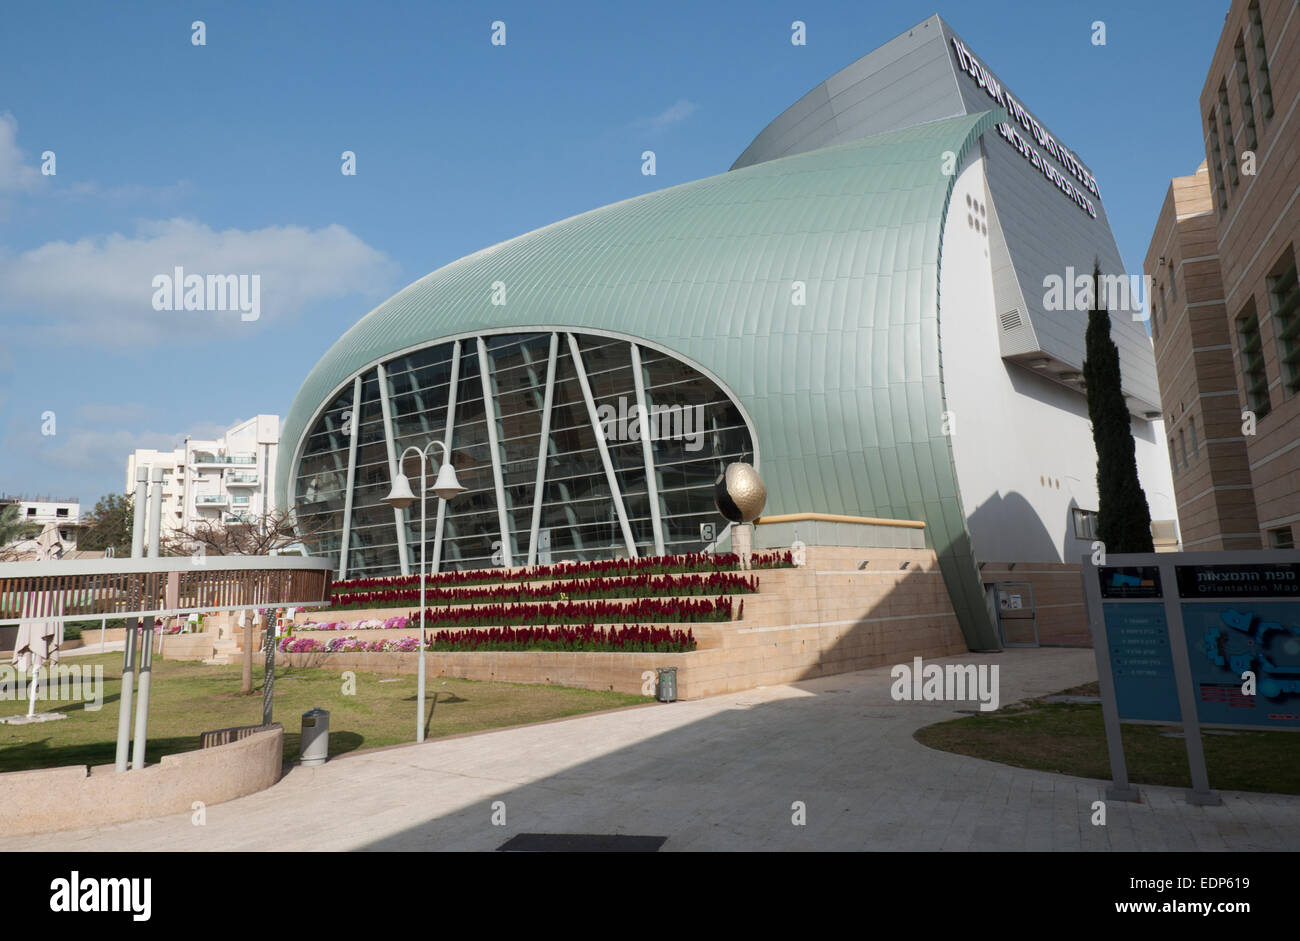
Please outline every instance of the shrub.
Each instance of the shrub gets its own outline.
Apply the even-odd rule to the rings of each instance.
[[[572,626],[474,629],[455,631],[439,631],[427,640],[426,650],[449,652],[546,650],[600,652],[689,652],[698,648],[692,630],[642,626],[600,627],[591,624]],[[323,641],[313,638],[287,638],[280,639],[277,650],[286,653],[382,652],[413,652],[419,649],[416,637],[368,641],[352,637],[336,637]]]

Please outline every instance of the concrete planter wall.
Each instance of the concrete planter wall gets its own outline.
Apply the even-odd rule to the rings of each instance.
[[[0,774],[0,833],[29,834],[102,825],[192,811],[194,802],[213,805],[268,788],[279,780],[282,768],[283,728],[277,725],[231,744],[166,756],[157,765],[118,774],[111,765],[90,768],[84,765]]]

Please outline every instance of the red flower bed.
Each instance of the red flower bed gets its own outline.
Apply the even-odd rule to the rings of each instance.
[[[457,609],[426,609],[424,620],[426,628],[440,626],[471,627],[505,625],[540,625],[631,622],[706,622],[731,620],[733,608],[730,598],[692,600],[643,598],[622,605],[600,600],[531,604],[496,604]],[[412,612],[407,623],[415,627],[418,623],[418,615]]]
[[[429,640],[428,649],[442,651],[540,650],[639,652],[686,652],[696,650],[696,641],[691,630],[635,626],[606,629],[590,624],[560,627],[502,627],[483,630],[439,631]]]
[[[693,595],[716,596],[757,592],[758,578],[725,572],[714,572],[706,575],[655,576],[641,575],[611,583],[600,579],[581,579],[534,586],[522,583],[473,588],[425,588],[425,602],[436,604],[469,604],[518,603],[554,599],[565,600]],[[329,609],[400,607],[419,600],[418,575],[414,586],[367,591],[355,591],[334,597]]]
[[[635,575],[660,575],[733,571],[740,568],[739,556],[731,553],[694,553],[664,556],[541,565],[519,570],[479,570],[431,574],[426,577],[426,586],[457,587],[527,580],[550,580],[584,578],[610,578]],[[419,574],[411,575],[339,580],[333,583],[332,590],[337,596],[357,591],[384,590],[419,585]],[[792,552],[754,552],[751,566],[756,569],[793,567]]]

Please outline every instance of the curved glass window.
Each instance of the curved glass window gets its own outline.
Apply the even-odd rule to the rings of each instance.
[[[294,505],[310,551],[336,560],[341,578],[419,572],[420,504],[398,514],[381,501],[391,486],[393,466],[406,448],[448,441],[452,462],[465,493],[446,505],[430,494],[427,500],[426,551],[432,571],[699,551],[709,542],[707,524],[720,534],[726,523],[713,506],[712,483],[729,462],[756,459],[752,432],[735,400],[708,377],[671,355],[621,339],[578,333],[545,332],[490,335],[434,344],[367,369],[325,407],[304,439],[294,478]],[[409,454],[406,467],[413,489],[418,488],[419,461]],[[443,453],[436,447],[429,482]]]

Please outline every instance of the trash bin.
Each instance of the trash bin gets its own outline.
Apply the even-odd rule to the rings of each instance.
[[[675,702],[677,698],[677,667],[657,668],[656,699],[661,702]]]
[[[305,766],[314,766],[324,764],[328,758],[329,712],[316,707],[302,715],[302,722],[300,742],[300,761]]]

